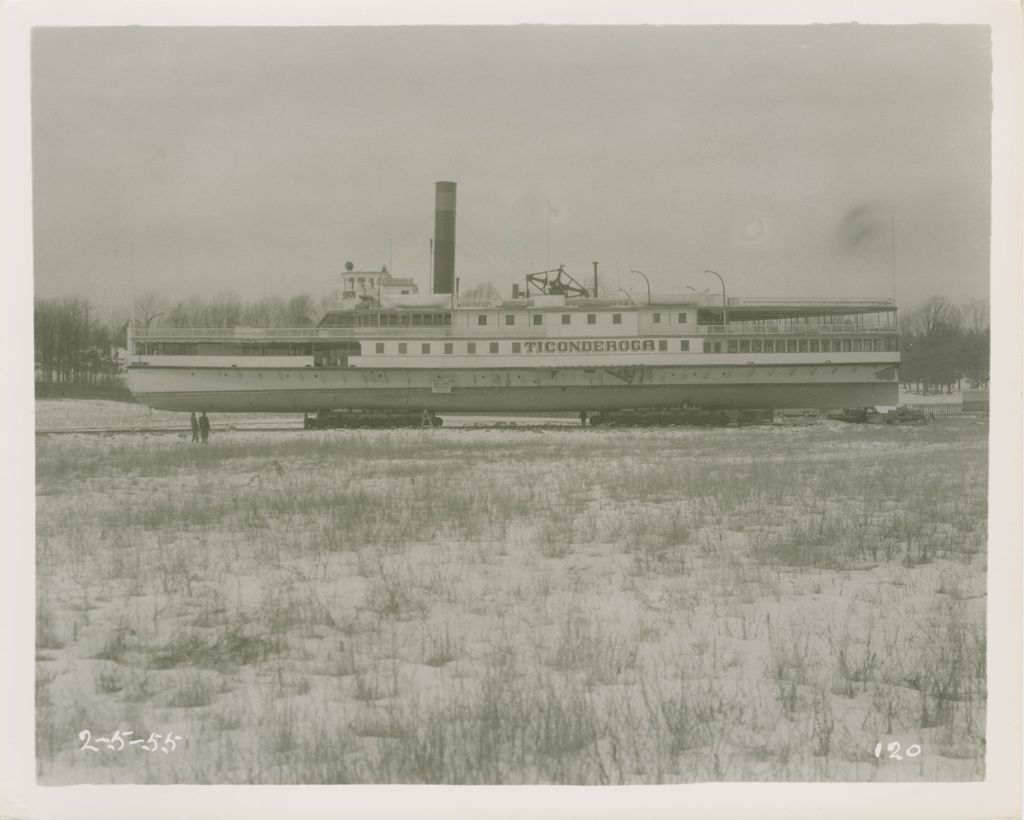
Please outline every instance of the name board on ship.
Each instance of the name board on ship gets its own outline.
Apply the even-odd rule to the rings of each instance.
[[[607,339],[605,340],[563,340],[523,341],[523,353],[598,353],[655,351],[655,341],[648,339]]]

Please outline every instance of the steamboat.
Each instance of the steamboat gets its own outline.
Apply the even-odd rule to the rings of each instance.
[[[455,276],[455,183],[439,182],[436,187],[434,257],[431,292],[420,295],[413,280],[394,277],[385,269],[364,273],[345,265],[342,307],[328,312],[316,326],[287,328],[131,328],[127,385],[140,403],[163,410],[327,413],[333,411],[376,411],[398,413],[565,411],[606,413],[629,408],[698,408],[720,410],[863,407],[896,404],[899,355],[896,307],[892,299],[726,297],[724,281],[721,294],[650,298],[638,305],[630,296],[598,296],[596,262],[592,289],[583,286],[562,268],[531,275],[506,299],[460,300]]]

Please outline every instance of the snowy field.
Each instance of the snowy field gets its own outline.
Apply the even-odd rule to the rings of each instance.
[[[37,766],[40,783],[657,783],[730,780],[843,781],[979,780],[985,775],[986,422],[951,417],[923,427],[862,426],[828,422],[737,429],[220,432],[206,448],[167,434],[37,438]],[[38,419],[74,410],[65,402],[37,402]],[[76,418],[97,416],[81,401]]]
[[[40,399],[35,401],[35,426],[37,430],[92,429],[124,427],[157,428],[186,432],[190,430],[189,413],[154,410],[139,404],[95,399],[70,400],[66,399]],[[301,427],[302,414],[232,413],[220,413],[211,418],[221,427],[229,427],[235,424],[253,422],[269,425],[293,425]]]

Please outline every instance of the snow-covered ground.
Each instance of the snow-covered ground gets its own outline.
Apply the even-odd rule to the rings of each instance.
[[[225,432],[204,449],[168,435],[52,437],[37,441],[37,762],[42,783],[124,782],[303,783],[339,782],[642,783],[712,780],[966,780],[983,778],[985,716],[986,424],[970,419],[943,419],[925,427],[860,426],[829,422],[723,430],[505,430]],[[77,417],[106,412],[85,401]],[[888,743],[900,743],[901,759],[889,758]],[[36,417],[71,412],[43,406]]]
[[[190,429],[189,413],[155,410],[138,404],[96,399],[41,399],[35,401],[35,426],[37,430],[81,429],[119,427],[159,428],[186,431]],[[217,425],[228,426],[239,423],[249,423],[293,425],[301,426],[302,414],[225,413],[216,415]]]

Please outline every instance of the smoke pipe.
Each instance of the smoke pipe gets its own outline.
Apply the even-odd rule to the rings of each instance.
[[[435,203],[434,258],[432,292],[436,294],[454,294],[455,244],[456,182],[436,181]]]
[[[598,261],[593,261],[594,273],[593,297],[598,299]]]

